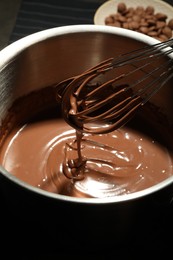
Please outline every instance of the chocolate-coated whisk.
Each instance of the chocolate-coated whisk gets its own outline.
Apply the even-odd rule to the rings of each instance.
[[[171,54],[173,51],[173,39],[170,40],[141,48],[114,58],[107,59],[96,66],[88,70],[81,74],[68,79],[61,82],[57,85],[58,95],[62,100],[62,111],[64,119],[75,129],[82,132],[95,134],[108,133],[126,124],[129,120],[137,111],[141,107],[173,76],[173,61]],[[112,79],[106,80],[100,84],[97,79],[98,75],[105,74],[105,79],[107,73],[111,73]]]

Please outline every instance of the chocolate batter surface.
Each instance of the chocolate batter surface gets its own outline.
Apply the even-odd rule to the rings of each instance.
[[[101,134],[95,135],[85,134],[81,149],[82,157],[87,159],[84,175],[84,178],[76,181],[65,176],[63,170],[63,166],[65,155],[70,159],[74,159],[78,157],[77,150],[71,149],[71,144],[73,148],[75,147],[76,131],[61,119],[54,118],[37,121],[33,121],[15,129],[9,134],[1,150],[0,158],[0,162],[3,167],[20,179],[32,185],[44,190],[69,196],[80,197],[101,197],[114,196],[131,193],[147,188],[167,178],[173,174],[172,159],[166,148],[151,138],[135,130],[124,127],[107,134]]]

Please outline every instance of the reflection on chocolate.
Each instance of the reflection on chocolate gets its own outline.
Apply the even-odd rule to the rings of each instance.
[[[55,117],[43,117],[38,120],[29,121],[22,125],[16,126],[7,137],[1,150],[0,161],[4,168],[20,179],[34,186],[44,190],[69,196],[80,197],[101,197],[114,196],[131,193],[137,191],[147,188],[171,176],[173,172],[171,155],[166,148],[147,135],[129,127],[125,127],[107,134],[92,135],[86,134],[82,140],[81,147],[82,158],[86,159],[84,171],[84,178],[76,181],[65,176],[63,170],[63,165],[66,151],[67,158],[72,161],[78,158],[77,150],[70,148],[76,146],[76,135],[75,130],[68,125],[63,119]]]

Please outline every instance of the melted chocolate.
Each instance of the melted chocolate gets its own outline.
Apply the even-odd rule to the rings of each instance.
[[[58,87],[63,97],[64,91],[64,83],[61,84],[53,87],[49,87],[37,92],[21,98],[14,103],[2,124],[0,141],[1,146],[0,157],[0,162],[3,167],[12,174],[23,181],[31,185],[47,191],[64,195],[78,197],[102,197],[115,196],[131,193],[145,189],[154,185],[170,177],[173,173],[172,152],[168,151],[165,144],[160,142],[162,138],[172,145],[172,130],[168,130],[167,125],[163,128],[162,124],[155,122],[156,126],[161,133],[158,139],[155,138],[158,131],[155,131],[155,127],[149,128],[149,134],[144,132],[143,126],[146,121],[142,119],[143,125],[140,120],[135,122],[135,127],[126,126],[112,131],[103,131],[103,124],[99,125],[101,132],[96,134],[84,133],[78,130],[84,129],[82,120],[80,127],[76,130],[63,119],[60,114],[60,107],[61,95],[56,99],[56,92]],[[76,104],[71,101],[69,107],[69,95],[65,96],[62,108],[67,108],[67,114],[75,114],[77,109]],[[27,110],[32,103],[32,111]],[[142,127],[141,131],[136,130],[138,126]],[[151,118],[152,114],[149,108],[148,112]],[[71,82],[71,79],[64,82]],[[94,121],[95,124],[95,115],[93,115]]]
[[[84,168],[81,175],[79,170],[79,180],[67,178],[64,174],[64,158],[68,158],[68,162],[78,160],[78,154],[76,144],[76,132],[63,119],[53,118],[36,121],[31,121],[13,130],[6,139],[1,151],[0,161],[4,168],[13,174],[18,178],[32,185],[48,191],[74,197],[100,197],[115,196],[135,192],[149,187],[171,176],[173,172],[172,165],[172,159],[166,148],[148,136],[130,128],[122,128],[106,134],[92,135],[86,134],[81,141],[81,155],[84,162]],[[70,172],[65,175],[73,175],[71,166]]]

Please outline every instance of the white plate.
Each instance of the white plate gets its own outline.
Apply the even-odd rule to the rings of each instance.
[[[160,12],[166,14],[168,18],[167,17],[167,21],[168,21],[173,18],[173,6],[172,6],[165,2],[160,0],[117,0],[110,0],[108,1],[107,1],[98,8],[95,13],[94,18],[94,24],[99,25],[105,25],[105,18],[112,14],[115,14],[117,11],[117,5],[121,2],[125,3],[127,7],[133,7],[142,6],[145,8],[148,6],[153,6],[155,10],[155,13]]]

